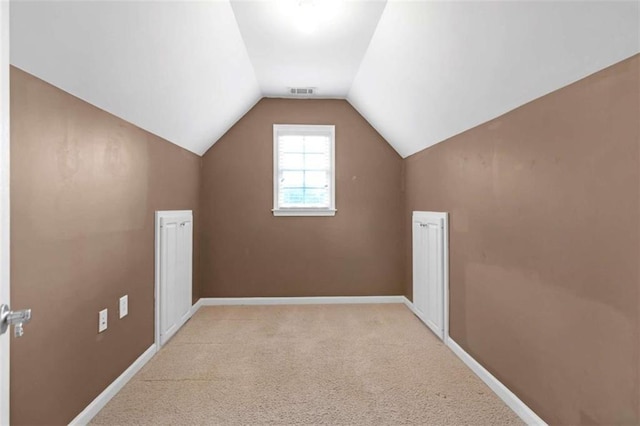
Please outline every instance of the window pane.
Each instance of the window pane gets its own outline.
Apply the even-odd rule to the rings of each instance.
[[[327,153],[329,149],[329,138],[325,136],[304,136],[304,148],[305,152],[310,153]]]
[[[303,136],[297,135],[283,135],[279,137],[279,148],[280,152],[295,152],[300,153],[304,152]]]
[[[304,182],[304,178],[305,172],[303,171],[282,171],[280,185],[283,188],[301,188],[305,186]]]
[[[280,188],[280,203],[281,207],[291,207],[304,205],[304,188]]]
[[[281,207],[329,207],[329,189],[291,188],[281,188],[280,193],[280,203]]]
[[[313,207],[329,207],[329,193],[328,189],[311,189],[307,188],[305,192],[304,203],[306,206]]]
[[[305,185],[303,185],[307,187],[318,188],[327,188],[329,184],[327,172],[323,171],[307,171],[305,174]]]
[[[306,154],[304,157],[304,165],[305,169],[318,170],[326,170],[330,167],[328,155],[322,154]]]
[[[282,169],[303,170],[305,167],[305,155],[301,154],[282,153],[280,156],[279,166],[281,170]]]
[[[275,208],[333,208],[332,199],[333,190],[331,186],[333,173],[332,157],[331,153],[333,142],[331,132],[320,126],[300,126],[300,133],[296,134],[298,130],[295,126],[283,126],[283,130],[277,136],[277,149],[275,161],[278,193]]]

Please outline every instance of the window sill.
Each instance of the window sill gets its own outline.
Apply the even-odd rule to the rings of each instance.
[[[273,209],[272,211],[274,216],[335,216],[337,209]]]

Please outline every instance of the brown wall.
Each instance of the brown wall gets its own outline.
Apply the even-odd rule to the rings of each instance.
[[[402,294],[404,277],[403,228],[402,160],[386,142],[345,100],[307,100],[263,99],[205,154],[203,171],[202,282],[202,297],[386,295]],[[273,124],[336,124],[336,203],[337,213],[335,217],[273,217],[271,210],[273,206]]]
[[[13,307],[33,308],[33,319],[25,328],[25,336],[11,342],[11,421],[15,424],[67,424],[154,342],[154,211],[161,209],[193,209],[196,238],[199,224],[198,199],[201,163],[200,158],[57,89],[16,68],[11,68],[11,271]],[[97,334],[98,310],[109,308],[109,328],[105,333]],[[129,316],[118,320],[118,297],[129,294]],[[194,298],[198,297],[198,242],[195,238]]]
[[[549,423],[560,424],[639,424],[639,377],[640,143],[640,56],[636,56],[406,159],[406,207],[404,223],[409,225],[412,210],[446,211],[450,213],[450,330],[452,338]],[[406,227],[408,266],[406,284],[411,283],[410,226]]]
[[[548,422],[557,424],[640,423],[640,98],[640,55],[628,60],[401,161],[401,159],[346,101],[263,99],[205,154],[204,160],[81,101],[17,69],[11,72],[12,305],[35,310],[23,339],[12,339],[12,422],[16,424],[64,424],[71,419],[153,343],[153,212],[160,209],[193,209],[195,217],[194,300],[199,297],[373,295],[411,293],[410,216],[413,210],[450,211],[451,337]],[[272,124],[336,124],[337,212],[335,217],[272,217]],[[97,335],[97,311],[109,307],[109,330]],[[117,299],[129,293],[130,313],[124,320],[117,319]]]

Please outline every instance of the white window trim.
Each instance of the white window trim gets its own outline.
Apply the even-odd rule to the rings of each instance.
[[[273,124],[273,207],[272,211],[274,216],[335,216],[336,211],[335,204],[335,125],[305,125]],[[307,133],[311,134],[315,132],[324,134],[330,133],[331,182],[330,195],[330,208],[280,208],[278,204],[279,185],[278,142],[278,135],[286,132],[297,133]]]

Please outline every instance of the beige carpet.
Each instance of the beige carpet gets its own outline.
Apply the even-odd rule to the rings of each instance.
[[[500,400],[404,306],[393,305],[341,305],[204,307],[183,328],[124,388],[95,418],[91,424],[166,424],[179,425],[202,424],[269,424],[392,425],[401,424],[460,425],[501,425],[522,424],[519,418]]]

